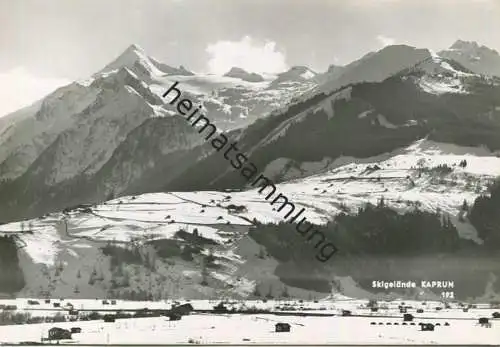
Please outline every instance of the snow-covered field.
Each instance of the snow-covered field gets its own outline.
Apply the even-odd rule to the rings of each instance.
[[[383,156],[359,160],[354,158],[340,158],[330,164],[330,168],[322,173],[302,179],[298,179],[277,185],[277,191],[286,195],[297,207],[297,211],[302,207],[306,208],[304,215],[313,223],[324,224],[345,208],[354,211],[367,202],[375,203],[382,197],[389,206],[403,210],[418,206],[424,210],[433,211],[440,210],[451,215],[452,219],[458,216],[464,199],[471,205],[475,198],[486,191],[487,184],[500,175],[500,157],[494,153],[489,153],[486,149],[461,147],[422,140],[405,149]],[[68,216],[58,213],[32,221],[37,242],[42,242],[39,237],[45,238],[47,243],[57,238],[54,233],[59,222],[65,217],[70,225],[70,233],[73,237],[88,238],[98,241],[112,240],[128,242],[131,238],[146,236],[168,238],[181,227],[189,230],[197,227],[201,234],[218,242],[223,241],[215,225],[223,224],[238,225],[250,225],[253,219],[266,223],[277,223],[283,220],[283,213],[277,212],[265,197],[269,189],[259,195],[258,188],[240,192],[224,192],[216,191],[155,193],[123,197],[92,207],[92,212],[73,212]],[[13,223],[0,226],[0,233],[19,232],[21,223]],[[457,226],[463,237],[475,238],[474,231],[465,223]],[[439,165],[446,165],[452,169],[452,173],[444,174],[434,171]],[[227,210],[230,204],[245,206],[246,210],[238,213]],[[22,235],[23,239],[30,245],[30,236]],[[467,167],[457,165],[463,160],[467,161]]]
[[[263,314],[220,314],[194,313],[184,317],[179,321],[170,321],[165,317],[120,319],[113,323],[105,323],[101,321],[87,321],[0,326],[0,343],[18,343],[24,341],[40,341],[42,337],[46,337],[49,329],[56,326],[67,329],[79,326],[83,331],[79,334],[73,334],[72,344],[182,344],[192,343],[233,344],[430,344],[498,344],[500,335],[500,320],[491,320],[491,328],[478,325],[478,317],[491,317],[493,310],[482,304],[466,313],[456,304],[451,304],[451,308],[435,312],[435,307],[443,307],[442,303],[432,302],[423,303],[414,301],[379,303],[379,312],[371,312],[366,306],[366,301],[356,300],[327,300],[314,303],[293,301],[283,302],[269,301],[265,303],[258,301],[235,302],[235,305],[251,307],[274,309],[285,306],[294,307],[303,312],[333,313],[337,315],[324,317]],[[171,306],[166,302],[125,302],[119,301],[115,307],[121,309],[157,308],[166,309]],[[71,300],[75,307],[98,310],[111,307],[94,300]],[[411,306],[407,311],[415,316],[413,322],[404,322],[397,308],[401,305]],[[195,309],[207,309],[213,307],[217,301],[189,301]],[[291,324],[291,332],[275,332],[275,325],[279,322]],[[420,331],[419,322],[438,324],[433,331]],[[338,315],[343,310],[352,310],[353,317],[345,317]],[[20,308],[28,308],[19,298],[16,302]],[[415,313],[417,308],[425,308],[425,313]],[[356,315],[367,315],[362,317]]]

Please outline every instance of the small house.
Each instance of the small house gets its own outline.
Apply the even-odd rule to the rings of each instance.
[[[50,340],[54,340],[71,339],[71,332],[68,330],[57,327],[54,327],[50,329],[48,333],[48,339]]]
[[[403,321],[407,322],[410,321],[410,322],[413,321],[414,317],[412,314],[409,314],[407,313],[403,315]]]
[[[378,308],[376,307],[372,307],[370,308],[371,312],[378,312]]]
[[[54,302],[53,305],[54,308],[58,308],[61,307],[60,303],[56,302]]]
[[[275,325],[275,332],[290,332],[291,327],[290,324],[286,323],[278,323],[276,324]]]
[[[425,311],[422,309],[417,309],[416,313],[417,312],[418,313],[422,313]]]
[[[425,323],[421,325],[421,331],[434,331],[434,324],[430,323]]]
[[[351,316],[352,314],[353,313],[349,310],[342,310],[342,316]]]
[[[72,327],[71,329],[71,333],[74,334],[81,333],[82,329],[79,327]]]
[[[114,315],[106,314],[103,318],[104,322],[110,323],[115,322],[115,317]]]
[[[481,317],[478,322],[482,325],[487,324],[489,323],[489,319],[485,317]]]

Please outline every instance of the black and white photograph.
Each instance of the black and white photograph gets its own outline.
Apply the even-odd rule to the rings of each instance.
[[[237,345],[435,346],[439,345],[500,346],[500,0],[0,0],[0,345],[122,346]]]

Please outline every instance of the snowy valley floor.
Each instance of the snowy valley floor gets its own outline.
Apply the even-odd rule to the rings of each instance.
[[[46,337],[49,329],[53,327],[65,328],[80,327],[83,332],[72,335],[72,340],[64,340],[60,343],[104,345],[109,344],[286,344],[360,344],[377,345],[409,344],[413,345],[428,344],[491,345],[500,344],[500,319],[491,319],[491,315],[495,310],[486,305],[479,305],[475,308],[465,312],[455,304],[436,312],[435,308],[444,306],[437,302],[405,302],[413,308],[407,310],[415,316],[413,324],[404,321],[397,307],[403,302],[378,303],[383,309],[375,313],[366,308],[366,301],[358,300],[307,302],[289,301],[285,304],[297,307],[302,306],[302,312],[312,312],[336,315],[327,317],[277,315],[269,314],[207,314],[196,312],[183,317],[178,321],[170,321],[166,317],[119,319],[112,323],[106,323],[102,321],[86,321],[0,326],[0,344],[15,344],[28,341],[40,342],[42,337]],[[113,308],[101,305],[101,301],[91,300],[71,300],[76,309],[127,309],[149,307],[150,309],[171,307],[165,302],[119,302]],[[274,308],[279,302],[241,301],[237,305],[251,305],[261,308]],[[275,325],[278,321],[291,324],[291,332],[275,332]],[[207,300],[190,302],[195,309],[211,307],[214,303]],[[434,331],[420,331],[419,322],[439,324]],[[490,317],[491,328],[478,325],[478,317]],[[338,316],[342,309],[348,309],[352,311],[353,316]],[[29,308],[23,304],[26,300],[16,299],[19,309]],[[416,308],[425,307],[425,313],[415,313]],[[40,309],[49,308],[41,304]],[[286,302],[280,303],[282,308]]]

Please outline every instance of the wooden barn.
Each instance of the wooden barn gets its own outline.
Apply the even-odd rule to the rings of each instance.
[[[410,321],[410,322],[413,321],[414,317],[412,314],[409,314],[407,313],[403,315],[403,321],[407,322]]]
[[[69,330],[64,329],[57,327],[52,327],[48,332],[48,339],[51,340],[55,340],[70,339],[72,338],[71,333]]]
[[[489,323],[489,319],[485,317],[480,317],[482,318],[479,318],[478,322],[480,326],[490,328],[492,326],[490,322]]]
[[[421,331],[434,331],[434,324],[430,323],[425,323],[420,326],[421,327]]]
[[[286,323],[276,323],[275,326],[275,332],[290,332],[291,327],[290,324]]]

